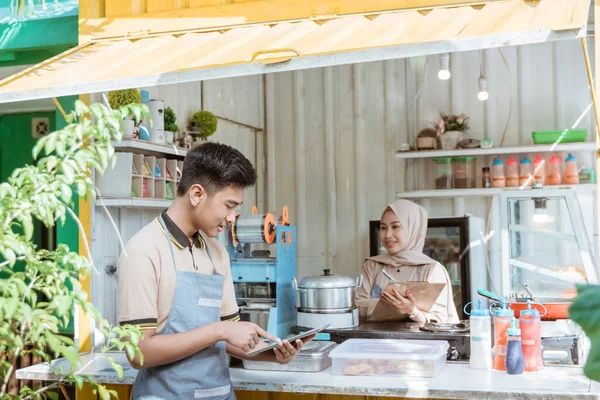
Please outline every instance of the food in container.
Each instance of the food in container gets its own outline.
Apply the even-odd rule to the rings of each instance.
[[[571,153],[565,160],[565,184],[579,184],[579,173],[576,159]]]
[[[533,170],[533,166],[530,160],[525,156],[521,161],[519,171],[519,186],[532,186],[534,177]]]
[[[534,181],[537,182],[541,183],[542,185],[546,185],[547,181],[546,168],[546,161],[538,154],[534,160],[533,164],[534,168]]]
[[[506,182],[506,187],[519,187],[519,173],[518,169],[519,165],[515,158],[511,156],[506,164],[505,170]]]
[[[435,189],[452,189],[453,185],[452,180],[452,157],[444,157],[442,158],[436,158],[433,160],[435,164],[436,177],[435,182]]]
[[[550,185],[560,185],[562,182],[562,176],[560,162],[560,158],[554,153],[548,161],[547,176],[547,183]]]
[[[496,157],[492,164],[492,187],[506,187],[506,181],[504,168],[504,164],[500,158]]]
[[[454,188],[476,188],[475,177],[475,165],[476,157],[472,156],[468,156],[466,157],[457,157],[453,158],[454,182]]]
[[[340,345],[330,353],[333,374],[344,375],[370,375],[434,377],[442,370],[446,363],[449,345],[447,341],[429,340],[403,340],[381,339],[349,339]]]

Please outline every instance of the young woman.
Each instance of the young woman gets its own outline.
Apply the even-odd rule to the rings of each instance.
[[[387,254],[367,258],[364,262],[362,268],[363,282],[356,292],[356,301],[359,308],[361,319],[373,320],[372,315],[376,305],[381,300],[395,307],[412,320],[419,323],[432,322],[446,323],[459,321],[457,311],[453,299],[451,283],[446,269],[436,261],[423,254],[424,243],[427,229],[427,211],[422,207],[407,200],[398,200],[385,208],[381,218],[380,227],[380,239],[387,250]],[[445,287],[430,310],[425,312],[417,307],[415,299],[409,291],[404,295],[395,290],[390,294],[382,292],[391,281],[390,277],[399,282],[424,281],[435,283],[446,283]]]

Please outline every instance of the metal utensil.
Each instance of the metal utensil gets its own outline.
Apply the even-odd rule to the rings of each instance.
[[[530,286],[526,283],[523,283],[523,287],[527,293],[529,297],[529,299],[534,300],[534,296],[533,293],[529,287]]]

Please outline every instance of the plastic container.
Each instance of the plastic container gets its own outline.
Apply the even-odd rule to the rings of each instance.
[[[505,171],[504,164],[500,158],[496,157],[493,162],[491,167],[492,179],[492,187],[505,187],[506,185]]]
[[[502,301],[502,307],[494,311],[494,353],[493,368],[497,370],[505,370],[505,359],[507,352],[507,332],[511,324],[512,319],[514,319],[514,311],[506,307],[506,303]]]
[[[582,168],[579,172],[579,181],[581,184],[588,183],[596,183],[595,174],[595,170],[590,168]]]
[[[491,188],[492,186],[492,182],[490,174],[490,168],[488,167],[483,167],[482,170],[482,188]]]
[[[525,156],[521,161],[519,167],[519,186],[523,187],[524,186],[531,186],[533,183],[534,174],[533,176],[533,165],[529,159]]]
[[[448,341],[419,340],[367,339],[348,339],[328,354],[332,360],[332,373],[338,375],[376,375],[397,376],[436,377],[446,364],[447,354],[449,346]]]
[[[555,154],[548,160],[547,177],[547,181],[548,185],[560,185],[562,182],[562,175],[560,162],[561,162],[560,158]]]
[[[546,166],[546,161],[538,154],[534,160],[533,164],[534,174],[534,182],[538,182],[542,184],[542,185],[546,185],[547,181]]]
[[[472,156],[467,156],[465,157],[457,157],[452,159],[453,164],[454,176],[454,188],[476,188],[475,174],[476,176],[476,157]]]
[[[519,165],[512,155],[506,164],[505,169],[506,183],[506,187],[519,187]]]
[[[436,158],[433,160],[435,164],[435,171],[436,175],[435,182],[435,189],[453,189],[452,161],[452,157],[446,157],[444,158]]]
[[[505,361],[507,373],[511,375],[518,375],[523,373],[524,369],[524,358],[521,337],[521,330],[517,326],[517,321],[514,317],[511,321],[511,327],[507,331],[508,336],[507,343],[507,352]]]
[[[565,184],[579,184],[579,171],[577,161],[573,155],[569,154],[565,161]]]
[[[541,319],[539,311],[531,308],[531,301],[528,300],[528,309],[520,312],[519,327],[520,325],[521,333],[522,347],[524,359],[524,371],[537,371],[543,369],[543,363],[541,337]]]
[[[466,311],[465,305],[465,313],[470,316],[470,357],[469,364],[471,369],[488,370],[492,368],[491,327],[491,320],[488,308],[481,308],[481,300],[478,300],[478,308],[472,309],[469,315]]]
[[[585,142],[587,135],[587,130],[565,129],[566,130],[544,131],[536,131],[532,132],[532,136],[534,144],[549,144],[560,143],[581,142]]]

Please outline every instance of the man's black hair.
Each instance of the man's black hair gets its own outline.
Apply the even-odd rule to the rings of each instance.
[[[254,185],[257,179],[256,171],[252,164],[242,153],[230,146],[223,144],[212,142],[207,142],[188,151],[184,161],[182,175],[177,191],[178,196],[185,195],[192,185],[199,184],[211,195],[218,191],[227,187],[245,188]]]

